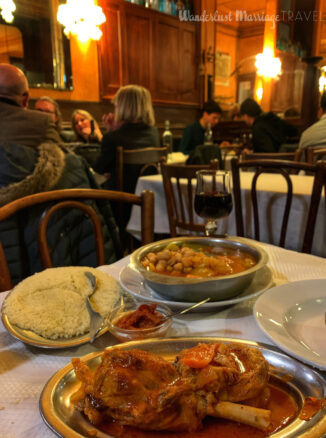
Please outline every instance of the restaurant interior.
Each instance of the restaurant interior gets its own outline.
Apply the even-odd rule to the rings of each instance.
[[[65,2],[56,0],[39,1],[16,0],[15,20],[10,24],[2,18],[0,24],[1,62],[10,62],[23,68],[29,81],[32,100],[46,94],[59,102],[67,128],[70,124],[71,113],[76,107],[82,107],[92,113],[97,120],[101,120],[102,115],[112,110],[111,98],[121,85],[138,84],[146,87],[151,91],[157,124],[162,132],[165,119],[170,120],[174,136],[180,137],[185,126],[195,120],[204,101],[214,98],[223,108],[223,121],[218,128],[217,137],[227,137],[233,130],[233,125],[229,128],[232,112],[248,95],[260,101],[263,110],[283,114],[287,109],[294,108],[298,114],[293,122],[303,129],[316,120],[319,94],[319,76],[325,77],[323,72],[325,46],[324,41],[324,2],[298,0],[294,1],[256,0],[240,2],[235,0],[188,2],[189,19],[181,20],[171,13],[163,13],[149,2],[137,1],[100,1],[106,20],[100,27],[103,34],[100,39],[83,41],[85,37],[72,34],[67,38],[56,16],[58,5]],[[271,58],[280,58],[282,65],[282,74],[272,78],[258,74],[254,58],[267,49],[272,49]],[[203,10],[214,18],[209,21],[198,21]],[[276,22],[262,19],[268,17],[279,17]]]
[[[299,147],[302,132],[319,120],[321,98],[326,89],[326,0],[0,0],[0,64],[12,64],[23,71],[29,83],[29,109],[44,95],[58,102],[62,115],[61,128],[68,142],[35,149],[45,160],[43,176],[51,173],[53,149],[62,149],[63,163],[73,182],[77,155],[93,185],[64,186],[58,183],[48,190],[41,177],[35,191],[8,202],[0,173],[0,438],[278,438],[326,438],[326,419],[326,143],[303,154]],[[116,189],[107,188],[108,172],[93,172],[92,142],[82,145],[76,141],[71,115],[79,107],[94,116],[105,139],[106,122],[103,116],[115,112],[117,91],[132,83],[150,90],[161,147],[125,148],[118,143],[116,153]],[[277,153],[253,153],[253,129],[240,111],[241,102],[253,98],[265,113],[271,112],[296,129],[297,134],[287,137]],[[201,118],[204,103],[217,101],[223,113],[212,131],[206,126],[204,150],[219,151],[204,162],[186,162],[187,156],[178,150],[185,128]],[[11,149],[18,146],[0,141],[0,149],[9,150],[10,165],[24,168],[25,155],[14,161]],[[132,173],[138,165],[133,190],[125,190],[124,183]],[[174,142],[167,149],[163,134],[171,130]],[[0,87],[0,104],[9,104]],[[104,143],[95,145],[97,155]]]

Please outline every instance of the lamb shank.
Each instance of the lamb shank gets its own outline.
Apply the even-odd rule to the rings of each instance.
[[[111,349],[104,352],[101,362],[94,374],[80,359],[73,359],[73,364],[77,378],[82,382],[81,388],[74,398],[76,405],[89,419],[93,424],[98,425],[106,419],[113,419],[124,425],[134,426],[144,430],[193,431],[201,428],[203,418],[208,415],[227,418],[246,423],[265,430],[270,424],[270,411],[252,406],[261,405],[268,397],[267,385],[268,381],[268,364],[259,350],[240,345],[210,344],[199,344],[195,347],[181,352],[172,363],[157,355],[137,349],[131,350]]]

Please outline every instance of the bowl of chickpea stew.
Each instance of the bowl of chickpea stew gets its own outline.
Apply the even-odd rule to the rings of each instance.
[[[240,294],[250,285],[257,271],[266,265],[268,257],[265,251],[241,238],[178,237],[159,241],[141,247],[131,255],[130,266],[144,277],[145,283],[151,288],[164,297],[177,301],[185,301],[192,302],[201,300],[208,297],[213,301],[227,300]]]

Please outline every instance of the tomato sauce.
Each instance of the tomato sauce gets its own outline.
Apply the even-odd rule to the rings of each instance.
[[[203,429],[196,432],[161,432],[143,431],[133,427],[123,426],[116,422],[107,422],[98,427],[104,432],[109,434],[116,438],[213,438],[262,438],[267,436],[274,432],[283,428],[295,419],[298,411],[298,407],[291,396],[281,389],[273,385],[269,385],[271,393],[270,399],[266,408],[271,410],[271,426],[267,433],[249,426],[233,422],[228,420],[206,417],[203,422]]]
[[[165,317],[160,313],[156,311],[157,304],[154,303],[150,305],[144,304],[140,305],[136,311],[128,312],[126,314],[114,321],[114,325],[118,327],[123,329],[134,330],[145,328],[153,328],[158,326],[165,321]]]
[[[309,420],[318,412],[326,406],[326,398],[321,399],[317,399],[313,397],[307,397],[305,400],[304,404],[299,416],[300,419],[308,421]]]

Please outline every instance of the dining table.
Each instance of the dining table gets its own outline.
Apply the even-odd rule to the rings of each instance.
[[[284,178],[278,174],[269,173],[260,175],[257,185],[257,196],[259,208],[260,236],[259,240],[263,242],[278,245],[281,231],[287,187]],[[285,243],[285,248],[297,251],[301,251],[313,182],[313,176],[307,175],[291,175],[293,187],[293,197]],[[143,190],[150,190],[154,192],[155,199],[154,210],[154,234],[168,235],[170,231],[162,175],[149,175],[138,178],[135,192],[138,196]],[[251,238],[255,238],[253,214],[251,199],[251,183],[255,172],[242,172],[240,174],[243,215],[245,236]],[[315,233],[311,254],[326,257],[326,223],[325,196],[323,192],[318,212],[315,227]],[[218,220],[218,234],[236,235],[236,223],[234,207],[230,215]],[[140,240],[141,221],[140,208],[134,205],[127,227],[128,232]],[[186,179],[183,185],[181,179],[181,188],[184,192],[184,202],[187,203]],[[194,212],[195,221],[202,224],[203,220]],[[194,191],[196,182],[197,181],[193,180]]]
[[[48,380],[60,369],[70,363],[72,358],[81,357],[89,353],[101,351],[107,347],[115,345],[119,342],[108,332],[104,334],[93,342],[66,349],[52,349],[40,348],[24,343],[12,336],[1,322],[0,327],[0,437],[5,438],[51,438],[57,435],[43,422],[39,409],[39,402],[42,391]],[[196,312],[174,317],[166,337],[182,337],[205,336],[245,339],[266,344],[273,345],[272,341],[259,326],[254,316],[253,308],[258,296],[221,309],[217,308],[208,312]],[[268,264],[272,277],[272,287],[300,280],[311,279],[326,279],[326,260],[320,257],[301,253],[277,247],[269,244],[248,240],[248,242],[259,246],[265,250],[268,255]],[[129,264],[129,255],[112,264],[98,267],[103,271],[118,280],[120,271]],[[8,293],[4,292],[0,296],[1,305]],[[322,375],[326,376],[325,371]]]

